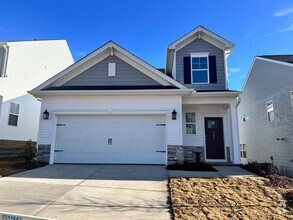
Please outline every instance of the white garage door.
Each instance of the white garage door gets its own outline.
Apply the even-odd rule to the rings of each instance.
[[[164,115],[133,115],[97,116],[79,115],[77,116],[58,116],[57,122],[54,158],[54,163],[104,163],[137,164],[165,164],[166,160],[166,128]]]

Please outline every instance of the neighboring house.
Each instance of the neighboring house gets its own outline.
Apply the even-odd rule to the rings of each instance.
[[[237,117],[237,99],[239,92],[228,90],[226,61],[234,46],[234,44],[200,26],[168,46],[167,53],[166,73],[153,67],[112,41],[105,44],[82,59],[31,91],[29,93],[42,100],[42,112],[50,114],[48,120],[46,114],[42,115],[38,137],[39,159],[53,163],[87,163],[154,164],[181,163],[185,161],[195,161],[197,156],[206,162],[240,163],[240,156]]]
[[[71,53],[65,40],[50,40],[36,41],[27,41],[5,42],[0,42],[0,147],[7,147],[12,146],[16,147],[23,146],[23,141],[31,140],[36,141],[38,131],[40,108],[40,102],[26,92],[53,76],[57,72],[62,70],[74,62]]]
[[[274,163],[278,167],[280,172],[289,176],[293,176],[293,55],[273,55],[269,56],[261,56],[255,57],[242,91],[241,100],[238,110],[240,138],[242,162],[247,163],[248,161],[271,162],[272,159]]]

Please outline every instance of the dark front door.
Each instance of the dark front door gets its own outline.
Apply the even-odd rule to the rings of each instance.
[[[225,159],[224,141],[223,130],[223,122],[222,118],[218,117],[208,117],[206,118],[205,119],[205,126],[206,146],[206,159],[217,160],[221,160]]]

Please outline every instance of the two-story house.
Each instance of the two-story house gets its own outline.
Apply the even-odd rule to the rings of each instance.
[[[65,68],[74,62],[71,53],[65,40],[35,40],[31,41],[20,41],[0,42],[0,148],[13,147],[22,147],[25,141],[31,139],[36,142],[38,132],[40,108],[40,102],[30,95],[27,92]]]
[[[239,126],[241,158],[245,164],[249,161],[266,162],[273,162],[278,168],[280,173],[286,175],[293,177],[293,55],[266,55],[255,57],[242,90],[241,98],[241,102],[238,107]]]
[[[44,83],[29,92],[42,101],[40,125],[38,140],[39,159],[53,163],[102,163],[135,164],[169,164],[195,161],[197,156],[206,162],[240,163],[237,113],[236,109],[238,92],[228,90],[227,79],[227,58],[234,46],[232,43],[204,28],[199,26],[167,47],[166,72],[162,72],[142,60],[112,41],[105,44]]]

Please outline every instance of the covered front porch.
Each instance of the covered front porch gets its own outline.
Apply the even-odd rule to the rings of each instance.
[[[236,109],[238,102],[237,98],[239,94],[238,92],[195,92],[188,96],[182,98],[182,146],[168,146],[168,159],[169,163],[191,162],[202,161],[209,163],[239,164],[241,163],[240,156],[237,111]]]

